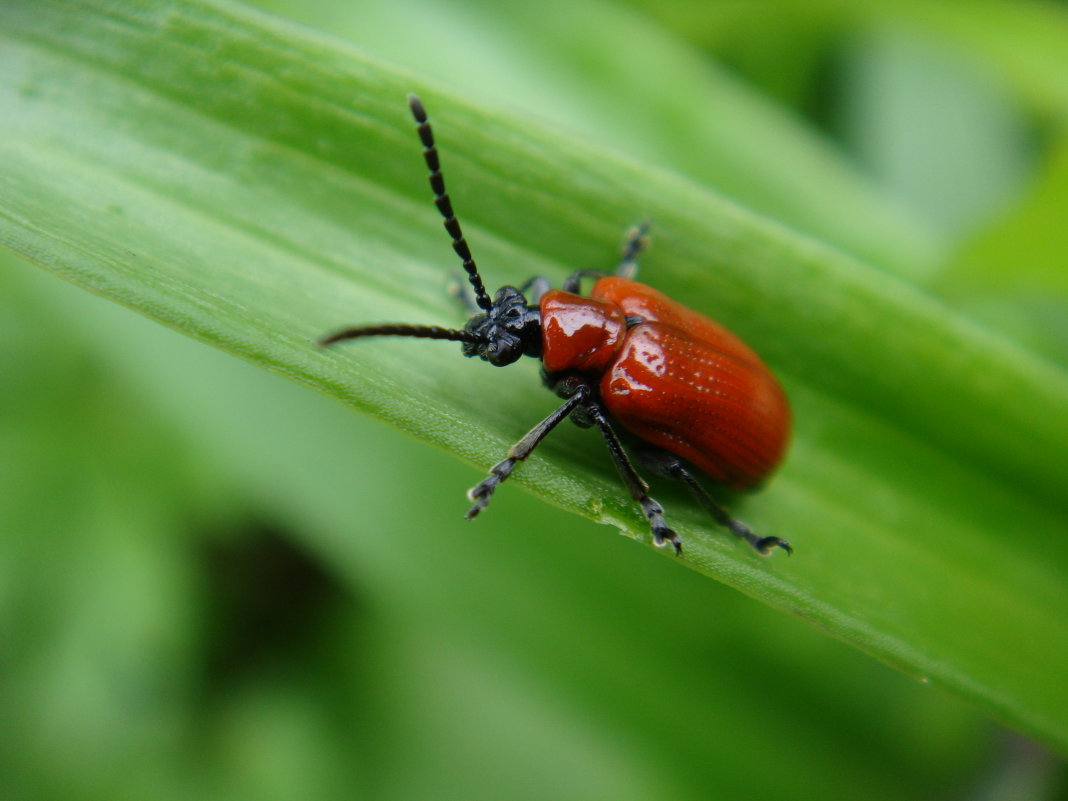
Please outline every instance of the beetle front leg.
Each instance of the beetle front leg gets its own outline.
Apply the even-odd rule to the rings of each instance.
[[[517,463],[526,459],[538,444],[563,420],[577,407],[586,402],[591,394],[588,386],[580,385],[572,395],[558,408],[535,426],[521,439],[510,448],[506,458],[491,468],[490,473],[485,479],[468,491],[467,496],[473,503],[465,515],[465,519],[473,519],[485,508],[498,485],[509,477]]]
[[[600,406],[595,402],[584,408],[588,416],[598,427],[604,437],[616,468],[633,498],[638,502],[649,523],[654,542],[657,547],[663,547],[670,541],[677,556],[682,553],[682,543],[677,534],[666,524],[663,507],[648,494],[649,486],[636,471],[627,455],[617,434]]]

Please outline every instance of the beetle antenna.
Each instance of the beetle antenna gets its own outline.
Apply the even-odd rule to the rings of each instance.
[[[479,307],[486,311],[491,310],[492,302],[486,290],[451,204],[440,168],[440,162],[431,127],[423,104],[415,94],[409,94],[408,98],[410,110],[417,124],[417,130],[424,149],[423,153],[429,172],[429,182],[435,197],[435,205],[444,219],[444,226],[451,237],[453,248],[462,261],[475,295],[475,300]]]
[[[383,324],[379,325],[345,328],[321,338],[316,343],[321,347],[326,347],[340,341],[371,336],[400,336],[466,342],[474,343],[481,341],[481,337],[469,331],[458,329],[449,329],[436,326],[429,326],[405,324]]]

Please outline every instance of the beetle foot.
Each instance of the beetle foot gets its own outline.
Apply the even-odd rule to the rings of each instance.
[[[774,547],[782,548],[789,554],[793,554],[793,549],[789,542],[781,538],[774,536],[761,537],[756,534],[745,524],[738,520],[732,518],[727,515],[726,510],[722,510],[726,518],[725,525],[736,535],[750,544],[752,548],[762,555],[768,555]]]
[[[777,547],[786,551],[788,555],[792,555],[793,549],[789,542],[781,538],[773,536],[768,536],[759,539],[752,543],[754,548],[762,555],[768,555],[773,548]]]
[[[667,525],[663,515],[664,511],[662,506],[658,502],[647,495],[638,500],[649,523],[655,546],[662,548],[670,541],[677,556],[682,554],[682,545],[681,540],[676,533]]]
[[[653,531],[654,544],[656,547],[663,548],[670,542],[677,556],[681,555],[682,551],[682,544],[681,540],[675,532],[669,528],[663,528],[665,529]]]
[[[468,491],[467,498],[474,503],[467,511],[464,516],[468,520],[475,518],[488,504],[492,495],[501,479],[496,475],[492,474]]]
[[[498,485],[510,475],[515,465],[516,460],[512,458],[507,458],[491,468],[489,475],[478,484],[467,491],[467,498],[474,503],[464,515],[466,519],[472,519],[478,515],[480,511],[486,507]]]

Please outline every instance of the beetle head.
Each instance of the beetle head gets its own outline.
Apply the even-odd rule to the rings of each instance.
[[[489,310],[472,315],[463,329],[472,334],[478,339],[463,342],[463,354],[469,357],[477,356],[496,366],[503,366],[516,362],[522,355],[539,356],[541,352],[541,321],[538,309],[530,306],[522,292],[514,286],[504,286],[496,293]]]

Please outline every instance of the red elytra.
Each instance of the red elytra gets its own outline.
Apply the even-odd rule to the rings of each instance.
[[[621,479],[643,511],[657,547],[670,543],[681,554],[681,539],[666,523],[662,506],[649,495],[649,486],[636,470],[627,451],[629,445],[649,470],[681,481],[712,518],[764,555],[776,546],[792,553],[791,545],[777,536],[759,536],[729,514],[697,481],[690,464],[730,489],[747,490],[760,485],[782,460],[789,438],[791,418],[788,402],[777,380],[757,355],[726,327],[631,278],[647,240],[645,223],[630,232],[615,276],[598,275],[589,297],[579,294],[581,280],[592,272],[581,269],[566,280],[563,289],[550,289],[545,279],[533,278],[520,288],[506,285],[489,297],[446,192],[433,135],[422,103],[412,94],[409,103],[423,147],[435,203],[466,271],[473,297],[464,298],[472,313],[463,329],[396,323],[346,328],[319,339],[320,346],[368,336],[399,336],[458,341],[465,356],[477,356],[495,366],[510,365],[525,355],[542,359],[544,383],[566,401],[529,431],[467,496],[474,502],[465,516],[473,518],[487,505],[494,491],[563,419],[600,430]],[[616,423],[635,438],[626,445],[616,429]]]
[[[599,396],[614,419],[635,435],[690,462],[717,481],[736,490],[751,490],[779,465],[788,443],[791,421],[790,407],[777,380],[759,357],[744,342],[719,323],[676,302],[654,288],[623,277],[611,276],[597,280],[588,298],[558,289],[545,292],[540,301],[543,345],[542,362],[549,373],[573,370],[598,374]],[[643,321],[627,329],[626,318],[639,318]]]

